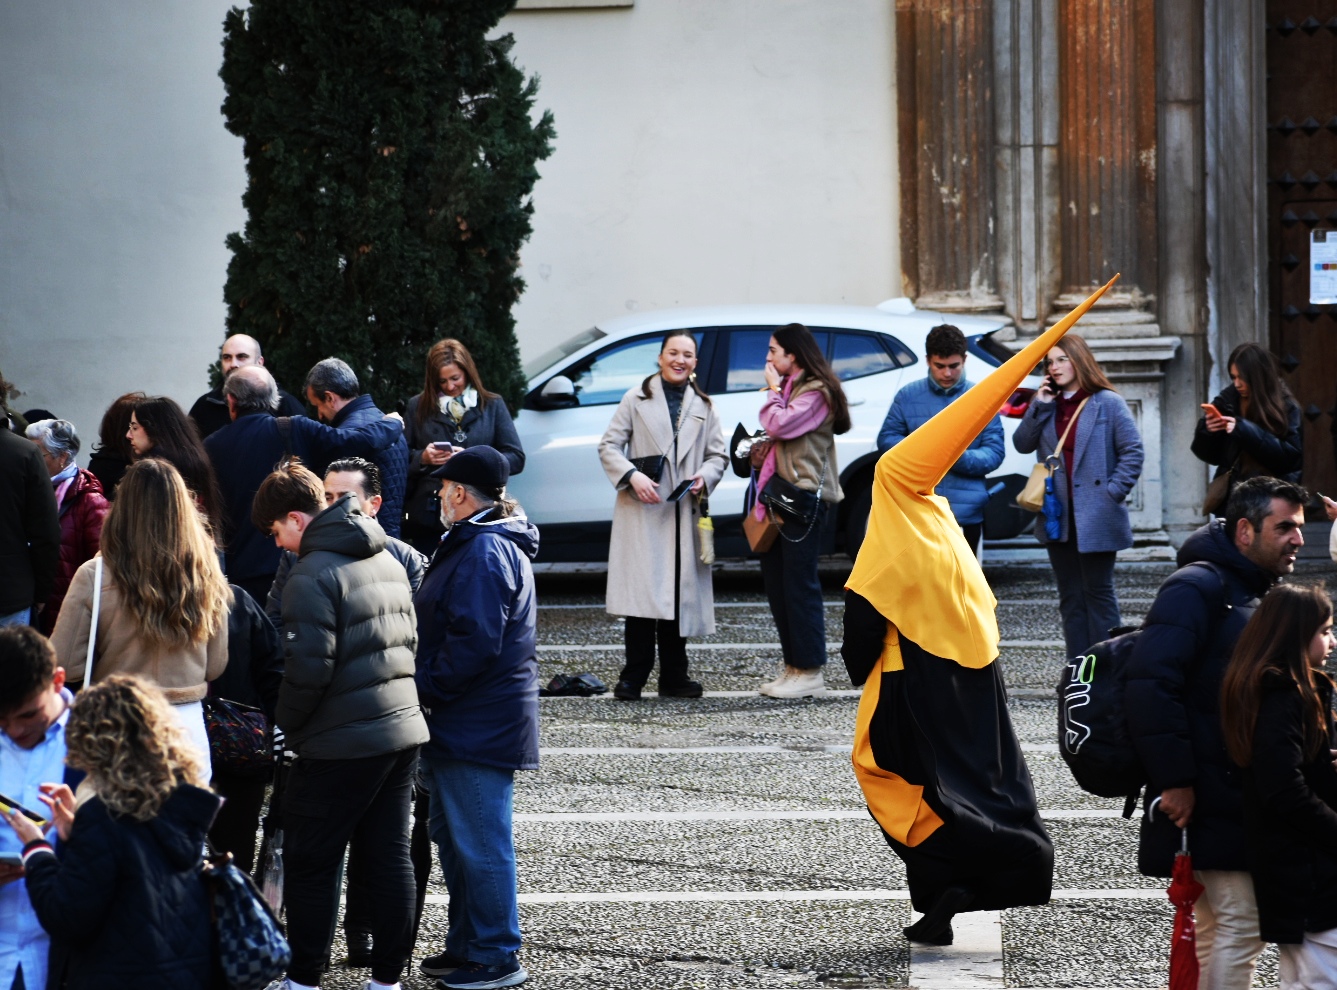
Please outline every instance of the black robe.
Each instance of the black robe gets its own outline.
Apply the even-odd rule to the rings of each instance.
[[[1033,784],[1007,711],[1005,689],[997,662],[975,669],[935,656],[903,636],[898,637],[903,669],[882,672],[880,663],[888,635],[888,621],[863,597],[847,589],[842,656],[856,686],[878,676],[878,699],[866,724],[867,741],[877,767],[922,788],[922,801],[942,823],[917,826],[910,845],[883,831],[890,846],[905,863],[912,906],[925,913],[948,886],[964,886],[976,893],[967,910],[993,910],[1049,902],[1054,862],[1053,846],[1039,817]],[[866,792],[881,782],[860,778]],[[863,705],[858,733],[865,731]]]

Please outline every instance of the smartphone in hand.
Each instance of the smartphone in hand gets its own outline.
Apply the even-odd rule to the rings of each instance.
[[[1224,418],[1218,409],[1211,403],[1202,403],[1200,406],[1208,417],[1219,418]]]
[[[672,502],[676,502],[682,499],[690,490],[696,479],[689,478],[679,483],[667,497],[666,501]]]
[[[0,810],[8,814],[13,811],[18,811],[21,815],[34,823],[40,828],[44,829],[50,825],[49,819],[39,813],[32,811],[13,799],[0,793]]]
[[[435,449],[448,451],[453,449],[452,443],[445,441],[431,442],[431,445]]]

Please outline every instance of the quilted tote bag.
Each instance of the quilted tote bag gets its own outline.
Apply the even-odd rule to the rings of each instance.
[[[205,859],[203,871],[205,882],[208,886],[215,939],[215,957],[228,987],[238,990],[263,990],[273,981],[284,976],[291,961],[291,951],[274,915],[249,878],[234,864],[230,852]]]

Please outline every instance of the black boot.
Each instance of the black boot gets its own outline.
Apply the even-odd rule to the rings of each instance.
[[[372,965],[372,936],[370,932],[346,930],[346,939],[348,951],[346,965],[353,968],[368,967]]]
[[[614,687],[613,694],[616,699],[628,701],[636,701],[641,700],[641,688],[625,680],[620,680]]]
[[[951,927],[952,918],[958,913],[966,909],[974,898],[973,892],[966,887],[948,887],[939,897],[921,919],[903,930],[908,940],[923,944],[941,946],[953,944],[953,933]]]

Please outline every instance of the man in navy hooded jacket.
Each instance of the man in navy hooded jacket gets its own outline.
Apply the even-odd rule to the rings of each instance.
[[[505,455],[482,444],[457,452],[432,475],[441,479],[441,518],[446,531],[415,597],[419,636],[416,679],[420,701],[426,710],[431,739],[421,752],[431,797],[430,834],[437,846],[450,897],[446,943],[443,952],[423,960],[420,968],[449,988],[516,986],[528,977],[518,960],[520,944],[512,818],[514,771],[538,767],[538,690],[535,595],[531,561],[538,549],[538,532],[504,491],[510,471]]]

